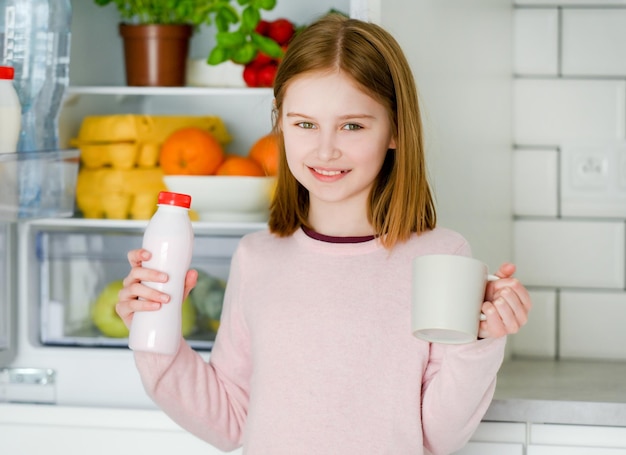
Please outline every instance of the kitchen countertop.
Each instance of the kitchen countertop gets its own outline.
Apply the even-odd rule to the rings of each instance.
[[[525,422],[544,423],[594,425],[626,426],[626,362],[529,360],[510,360],[504,362],[500,370],[493,401],[484,418],[488,421]]]

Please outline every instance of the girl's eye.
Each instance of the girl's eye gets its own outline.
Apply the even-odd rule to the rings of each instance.
[[[315,125],[313,123],[309,122],[300,122],[295,125],[299,126],[300,128],[307,129],[311,129],[315,128]]]
[[[342,129],[347,130],[354,131],[362,129],[362,126],[357,124],[351,123],[344,125]]]

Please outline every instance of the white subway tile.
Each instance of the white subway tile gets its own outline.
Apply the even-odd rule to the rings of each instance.
[[[513,61],[514,65],[513,72],[518,75],[549,75],[556,76],[558,71],[558,12],[556,8],[542,9],[532,9],[514,9],[514,22],[513,26],[514,36]]]
[[[509,337],[508,343],[511,347],[511,356],[556,358],[556,341],[557,337],[556,332],[557,323],[556,310],[556,290],[529,290],[533,305],[532,309],[529,314],[527,324],[521,328],[519,332]]]
[[[624,327],[626,319],[626,292],[578,292],[562,291],[560,297],[560,344],[559,349],[561,358],[581,358],[626,360],[626,331]]]
[[[521,219],[514,222],[514,259],[518,268],[517,275],[526,286],[533,286],[625,289],[625,221],[550,220],[539,220]]]
[[[514,79],[513,84],[514,95],[513,102],[514,113],[513,118],[514,143],[520,145],[557,145],[565,141],[586,140],[620,140],[625,138],[626,111],[626,82],[615,80],[576,80],[554,79]]]
[[[518,149],[513,152],[513,209],[515,215],[558,216],[558,177],[559,173],[558,166],[558,151],[554,149]]]
[[[621,76],[626,75],[626,24],[626,9],[563,9],[562,22],[562,74],[566,76],[570,75],[605,76]]]

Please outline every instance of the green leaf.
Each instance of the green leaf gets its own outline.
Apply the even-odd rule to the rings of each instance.
[[[217,13],[217,15],[230,24],[234,24],[238,23],[240,19],[238,11],[231,5],[226,5],[221,7]]]
[[[245,32],[249,33],[254,31],[261,18],[259,10],[253,7],[249,6],[243,10],[242,17],[241,25],[240,29]]]
[[[215,24],[216,28],[218,31],[218,33],[224,32],[228,32],[230,24],[227,19],[220,15],[215,16]]]
[[[257,53],[257,47],[251,42],[247,42],[242,46],[233,50],[230,57],[233,62],[240,64],[246,64],[253,60]]]
[[[276,5],[276,1],[278,0],[252,0],[251,4],[259,9],[268,10],[272,10]]]
[[[251,33],[251,39],[254,44],[265,54],[269,56],[274,58],[278,58],[282,57],[284,53],[280,45],[275,41],[268,37],[266,37],[255,32]]]
[[[236,48],[242,46],[246,43],[246,37],[242,32],[238,31],[234,31],[232,32],[218,32],[216,35],[216,40],[217,44],[221,47],[228,48]]]
[[[217,46],[211,51],[207,60],[207,63],[211,65],[217,65],[230,59],[230,55],[227,49]]]

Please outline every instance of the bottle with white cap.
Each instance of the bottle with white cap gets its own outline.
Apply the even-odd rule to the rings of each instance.
[[[143,262],[142,267],[158,270],[167,273],[169,278],[166,283],[144,282],[142,283],[169,295],[171,301],[163,304],[159,310],[134,312],[129,337],[129,347],[133,350],[172,355],[177,352],[182,335],[182,307],[185,278],[191,263],[194,235],[188,212],[191,204],[190,195],[161,191],[158,197],[158,209],[149,222],[143,237],[143,248],[151,252],[151,260]]]
[[[21,128],[21,105],[16,91],[13,84],[14,76],[14,68],[9,66],[0,66],[0,153],[11,153],[16,152]]]

